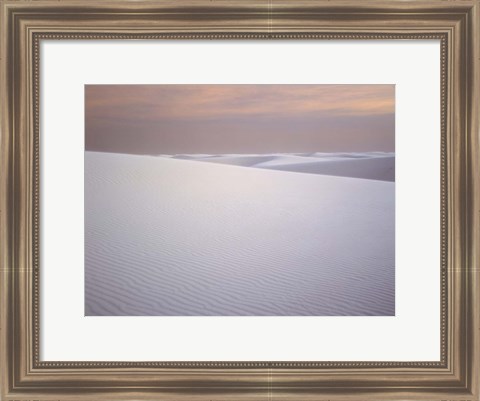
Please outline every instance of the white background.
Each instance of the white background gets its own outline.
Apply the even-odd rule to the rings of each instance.
[[[440,41],[381,41],[80,41],[42,41],[41,54],[41,360],[159,360],[317,360],[438,361],[440,356],[440,53]],[[166,84],[238,84],[396,84],[396,317],[84,317],[84,227],[83,218],[84,84]]]

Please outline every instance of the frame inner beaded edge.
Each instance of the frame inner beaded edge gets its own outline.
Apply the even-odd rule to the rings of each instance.
[[[34,369],[69,368],[195,368],[230,368],[234,369],[253,368],[292,369],[347,368],[445,368],[447,364],[447,321],[448,306],[447,231],[447,136],[447,34],[407,34],[388,34],[366,33],[357,34],[341,33],[283,33],[235,34],[203,33],[179,34],[175,33],[149,34],[69,33],[33,33],[33,114],[34,118],[33,147],[33,209],[32,213],[33,241],[33,271],[32,284],[33,294],[32,305],[33,327],[33,365]],[[177,362],[173,361],[137,362],[78,361],[73,362],[55,361],[40,361],[40,274],[39,257],[40,207],[39,203],[40,155],[40,116],[39,112],[40,90],[40,43],[41,39],[60,40],[159,40],[166,39],[191,40],[198,39],[221,40],[243,39],[248,40],[279,40],[286,39],[309,40],[389,40],[415,39],[419,40],[438,39],[441,43],[441,156],[441,242],[440,291],[441,295],[440,320],[440,361],[410,362],[374,362],[352,361],[345,362],[325,361],[251,361],[247,362],[223,361],[198,362],[193,361]]]

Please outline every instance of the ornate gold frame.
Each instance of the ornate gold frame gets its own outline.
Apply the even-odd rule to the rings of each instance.
[[[1,283],[0,338],[1,400],[146,399],[153,400],[222,399],[303,399],[307,400],[378,399],[480,400],[480,322],[478,261],[480,246],[479,98],[480,86],[480,4],[478,0],[365,0],[311,0],[299,1],[277,0],[225,0],[147,1],[123,0],[98,2],[91,0],[1,0],[1,97],[0,246],[2,279]],[[441,361],[410,362],[41,362],[39,356],[39,273],[39,60],[41,39],[156,39],[218,39],[273,40],[286,38],[300,40],[325,39],[439,39],[441,43],[441,116],[442,120],[441,213]]]

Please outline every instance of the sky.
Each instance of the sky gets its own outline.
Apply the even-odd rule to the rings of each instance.
[[[329,152],[395,151],[395,85],[387,85],[182,85],[85,85],[85,150],[134,154],[188,154]]]

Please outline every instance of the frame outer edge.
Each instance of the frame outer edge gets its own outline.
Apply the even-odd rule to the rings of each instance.
[[[11,125],[13,111],[11,107],[11,94],[12,84],[8,79],[11,74],[11,60],[9,52],[11,47],[9,40],[11,38],[9,34],[10,26],[8,5],[2,0],[0,6],[0,115],[1,119],[0,124],[0,234],[0,351],[0,400],[4,399],[10,391],[12,380],[13,347],[10,340],[10,333],[12,317],[11,305],[9,301],[11,298],[12,278],[10,246],[11,242],[9,228],[11,220],[10,206],[11,170]]]
[[[13,101],[18,102],[17,96],[26,96],[30,82],[24,81],[21,90],[16,89],[8,78],[13,76],[14,72],[12,53],[18,44],[14,39],[13,15],[15,6],[9,7],[13,2],[7,3],[2,0],[0,25],[2,36],[0,40],[0,112],[3,116],[0,127],[0,253],[1,269],[0,298],[2,302],[0,309],[0,400],[16,398],[14,378],[11,374],[15,367],[13,339],[9,334],[22,327],[17,324],[13,326],[15,318],[12,307],[7,301],[13,299],[11,291],[26,279],[21,272],[13,272],[11,268],[16,257],[25,258],[12,248],[14,240],[18,240],[25,227],[17,228],[14,234],[8,231],[9,225],[13,220],[13,194],[8,190],[22,185],[22,195],[14,195],[24,202],[31,194],[31,188],[25,188],[26,167],[31,167],[31,161],[23,158],[31,158],[32,153],[23,154],[21,161],[14,161],[14,144],[30,147],[26,139],[13,138],[13,132],[23,133],[30,128],[25,125],[25,121],[18,120],[21,126],[15,126],[20,110],[16,110]],[[462,153],[467,157],[464,162],[467,203],[465,222],[470,218],[470,222],[465,229],[467,242],[464,246],[468,247],[464,255],[467,302],[465,316],[468,320],[464,329],[466,350],[471,351],[463,360],[467,378],[466,389],[475,400],[479,400],[480,338],[480,309],[475,306],[480,304],[480,271],[478,264],[480,257],[480,183],[477,179],[480,171],[479,148],[479,93],[480,75],[478,58],[480,41],[479,22],[480,14],[478,0],[465,18],[468,28],[464,37],[463,46],[467,47],[467,54],[463,59],[466,63],[466,83],[469,89],[464,83],[466,108],[462,124],[467,134],[465,147]],[[54,395],[49,387],[45,392],[38,388],[38,393],[23,393],[21,388],[17,399],[27,397],[35,399],[55,398],[70,399],[76,398],[73,392],[69,392],[69,396]],[[393,390],[388,393],[388,398],[424,398],[417,393],[402,394]],[[131,392],[129,396],[137,398],[154,398],[148,389],[141,392]],[[115,396],[115,391],[111,388],[102,396],[100,391],[94,398],[105,399]],[[460,395],[455,393],[449,394],[446,387],[442,398],[450,400],[459,399]],[[472,1],[445,1],[444,4],[459,5],[472,5]],[[279,393],[274,394],[278,397],[294,398],[295,393]],[[22,74],[25,67],[25,60],[22,55],[21,64],[17,74]],[[32,218],[24,213],[22,218],[14,220],[27,224],[24,220]],[[177,393],[175,397],[185,399],[191,397]],[[64,5],[78,4],[78,1],[66,1]],[[387,393],[377,393],[373,398],[377,398],[383,395],[387,398]],[[19,260],[21,267],[27,267],[28,262]],[[472,401],[465,392],[462,399]],[[24,113],[28,113],[25,105],[21,105]],[[18,5],[25,6],[25,2],[19,0]],[[210,394],[204,394],[205,399],[210,399]],[[27,247],[31,245],[28,241],[22,247]],[[263,399],[267,394],[257,394]],[[47,2],[54,7],[55,1]],[[220,399],[212,394],[212,399]],[[354,398],[345,394],[344,398]],[[199,392],[195,397],[202,397]],[[394,1],[395,6],[401,2]],[[269,389],[268,398],[272,396]],[[27,361],[19,362],[28,365]],[[250,397],[245,393],[244,398]],[[121,1],[122,5],[128,2]],[[161,398],[169,396],[165,394]],[[439,388],[434,390],[443,391]]]

